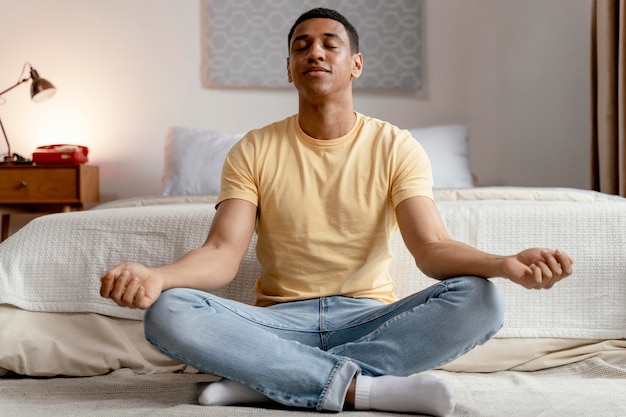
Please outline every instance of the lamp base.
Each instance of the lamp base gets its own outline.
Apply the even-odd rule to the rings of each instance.
[[[6,155],[0,163],[0,165],[33,165],[33,164],[32,160],[26,158],[18,154],[14,153],[11,155]]]

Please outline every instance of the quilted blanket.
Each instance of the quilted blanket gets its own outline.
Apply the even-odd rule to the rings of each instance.
[[[454,237],[487,251],[510,254],[530,246],[560,247],[576,259],[575,274],[550,291],[529,291],[501,279],[495,279],[505,298],[507,314],[499,337],[550,337],[604,339],[626,338],[626,256],[626,200],[580,193],[574,198],[557,199],[550,197],[527,199],[493,197],[469,198],[453,194],[437,201],[438,207],[449,230]],[[26,310],[56,312],[93,312],[116,317],[140,320],[143,312],[119,307],[99,296],[99,277],[106,270],[121,261],[134,260],[154,266],[173,261],[204,241],[214,210],[213,203],[139,205],[50,215],[36,219],[0,245],[0,303],[10,304]],[[401,297],[430,285],[434,282],[419,272],[404,246],[398,232],[390,240],[395,257],[389,269],[397,284],[396,293]],[[249,302],[253,300],[252,285],[259,272],[252,242],[235,282],[220,291],[222,295]]]

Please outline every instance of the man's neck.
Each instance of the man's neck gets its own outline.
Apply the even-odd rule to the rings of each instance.
[[[320,140],[326,140],[335,139],[343,136],[350,132],[356,121],[356,115],[353,110],[352,103],[344,103],[341,105],[331,104],[316,106],[300,103],[298,119],[300,127],[307,135]]]

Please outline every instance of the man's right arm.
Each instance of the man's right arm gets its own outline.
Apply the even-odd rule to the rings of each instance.
[[[256,206],[244,200],[230,199],[222,202],[217,209],[206,240],[202,247],[192,250],[174,263],[155,268],[150,268],[134,262],[126,262],[118,265],[106,272],[101,279],[101,296],[114,300],[119,306],[147,309],[160,295],[162,291],[176,287],[184,287],[212,291],[224,286],[234,279],[241,261],[249,246],[256,223]]]

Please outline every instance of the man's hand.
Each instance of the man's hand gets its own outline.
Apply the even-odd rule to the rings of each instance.
[[[163,289],[163,279],[151,269],[141,264],[132,262],[127,262],[116,266],[105,273],[101,278],[101,283],[100,296],[111,299],[121,306],[135,308],[146,309],[155,302],[160,295]]]
[[[505,258],[502,266],[505,276],[514,282],[530,289],[548,289],[562,279],[567,277],[572,274],[573,259],[559,249],[555,250],[534,248],[523,251],[514,256]]]

